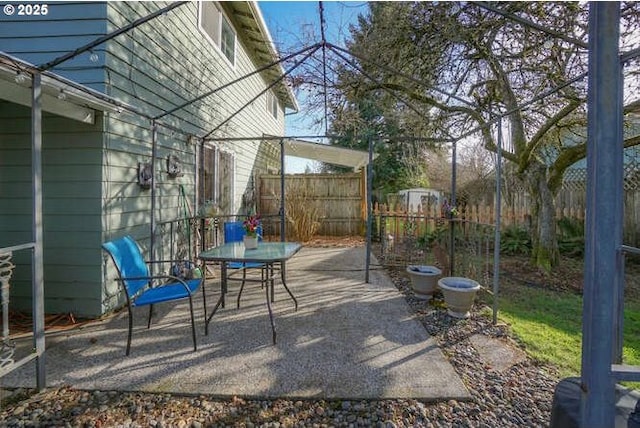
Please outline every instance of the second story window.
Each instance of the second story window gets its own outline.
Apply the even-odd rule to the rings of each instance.
[[[199,22],[201,30],[205,33],[214,45],[227,59],[233,65],[235,64],[236,34],[230,22],[225,15],[221,8],[220,4],[216,2],[206,1],[199,3],[200,7],[199,14]]]
[[[272,91],[268,91],[267,94],[267,111],[272,114],[272,115],[276,120],[278,117],[278,99],[274,92]]]

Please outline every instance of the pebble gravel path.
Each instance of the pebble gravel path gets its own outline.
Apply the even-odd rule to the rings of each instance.
[[[354,401],[296,400],[246,400],[240,397],[223,399],[207,396],[193,396],[105,391],[83,391],[65,387],[37,392],[16,389],[0,408],[0,427],[192,427],[262,427],[269,428],[292,427],[375,427],[385,428],[420,427],[547,427],[549,423],[554,388],[558,381],[557,374],[550,368],[526,359],[503,371],[495,370],[484,362],[469,340],[475,333],[512,342],[504,325],[493,326],[490,318],[482,314],[484,308],[475,308],[469,320],[455,320],[448,316],[438,297],[431,303],[414,299],[407,279],[396,271],[390,271],[391,278],[404,295],[416,316],[435,339],[471,393],[472,399],[468,401],[423,402],[411,400]]]

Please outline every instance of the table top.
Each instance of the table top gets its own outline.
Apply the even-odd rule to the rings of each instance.
[[[247,250],[242,242],[234,242],[215,247],[200,253],[198,257],[203,260],[208,261],[261,262],[266,263],[282,261],[286,261],[301,249],[301,244],[293,242],[268,242],[260,241],[256,249]]]

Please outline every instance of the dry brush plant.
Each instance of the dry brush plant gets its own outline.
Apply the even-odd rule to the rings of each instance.
[[[288,187],[285,197],[285,208],[288,232],[289,236],[298,241],[303,242],[308,242],[316,233],[320,225],[320,220],[322,216],[322,210],[313,193],[304,186],[299,184]]]

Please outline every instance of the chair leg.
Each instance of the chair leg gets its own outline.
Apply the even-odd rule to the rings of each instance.
[[[126,350],[126,356],[129,356],[130,352],[131,343],[132,337],[133,317],[133,315],[132,310],[130,305],[128,305],[128,334]]]
[[[149,329],[150,327],[152,317],[153,309],[153,304],[149,305],[149,309],[148,324],[147,328]]]
[[[197,351],[196,335],[195,326],[195,322],[193,308],[193,302],[192,297],[193,296],[189,295],[189,299],[190,313],[191,318],[192,336],[194,348],[194,351]]]
[[[205,321],[207,318],[207,308],[206,301],[205,284],[206,282],[204,278],[203,278],[201,283],[203,298],[204,316]]]

